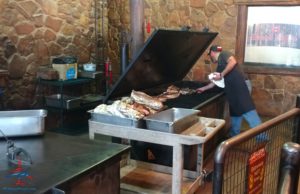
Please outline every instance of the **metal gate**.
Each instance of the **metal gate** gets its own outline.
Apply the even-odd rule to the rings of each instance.
[[[258,126],[225,141],[221,143],[217,149],[215,156],[213,186],[213,194],[255,194],[259,193],[268,194],[272,194],[277,193],[278,178],[279,174],[280,158],[281,149],[284,143],[292,141],[297,142],[299,141],[299,122],[300,108],[295,108],[285,113]],[[259,156],[254,167],[252,164],[253,156]],[[262,135],[268,137],[267,141],[262,141],[260,138]],[[251,174],[253,169],[256,174],[256,177]]]

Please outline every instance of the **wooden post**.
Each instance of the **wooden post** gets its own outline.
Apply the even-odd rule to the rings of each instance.
[[[300,116],[298,116],[295,118],[294,125],[294,134],[295,134],[293,138],[294,138],[293,141],[294,142],[298,143],[299,145],[300,143]],[[300,108],[300,95],[297,95],[296,102],[296,108]]]
[[[179,144],[174,146],[173,147],[173,162],[172,179],[172,194],[181,194],[182,186],[183,168],[183,145]]]
[[[131,50],[131,58],[134,58],[136,55],[138,51],[142,46],[144,42],[144,0],[132,0],[130,1],[131,25]]]

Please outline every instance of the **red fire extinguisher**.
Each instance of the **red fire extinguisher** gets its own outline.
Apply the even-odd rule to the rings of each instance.
[[[105,63],[105,76],[106,80],[110,87],[111,84],[112,86],[112,65],[110,60],[108,59],[110,58],[108,58]]]
[[[146,26],[146,32],[149,33],[151,32],[151,26],[150,19],[148,19]]]
[[[105,77],[108,78],[109,74],[109,67],[110,61],[108,57],[105,63]]]

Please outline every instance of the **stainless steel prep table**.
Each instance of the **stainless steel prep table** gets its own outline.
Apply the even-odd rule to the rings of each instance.
[[[17,177],[12,177],[12,172],[16,171],[17,167],[8,165],[6,157],[6,143],[3,138],[0,142],[0,194],[13,193],[20,193],[24,190],[24,193],[43,193],[56,186],[66,191],[67,194],[82,191],[82,193],[98,193],[104,189],[109,188],[111,183],[115,183],[112,186],[114,193],[119,193],[120,185],[116,185],[120,182],[119,172],[120,168],[119,162],[122,154],[129,151],[129,146],[97,141],[92,141],[85,138],[67,136],[55,133],[47,133],[43,136],[9,139],[14,140],[15,146],[24,148],[32,157],[33,163],[28,169],[23,165],[22,167],[31,179],[22,176],[19,181],[24,182],[25,186],[16,185],[17,181]],[[101,177],[99,182],[95,182],[97,177],[99,178],[98,172],[107,173],[107,169],[111,169],[111,176],[99,176],[107,178],[106,183]],[[87,187],[80,188],[81,185],[87,186],[80,180],[89,180],[88,184],[99,184],[97,185],[89,185]],[[90,181],[91,174],[95,177],[95,181]],[[110,180],[113,176],[115,180]],[[97,192],[95,188],[99,189]],[[98,188],[102,186],[104,188]]]
[[[219,130],[225,125],[225,121],[220,119],[214,119],[199,117],[199,122],[203,124],[205,128],[206,136],[200,136],[194,135],[199,132],[200,128],[195,128],[191,130],[187,129],[179,134],[170,133],[150,130],[132,127],[128,127],[117,125],[110,124],[89,120],[89,133],[90,139],[94,139],[95,134],[99,134],[116,137],[158,144],[163,145],[172,146],[173,150],[172,184],[172,194],[179,194],[181,193],[183,174],[183,163],[184,159],[183,154],[183,145],[200,145],[204,143],[214,135]],[[198,174],[200,173],[201,168],[197,168]],[[195,181],[199,180],[200,176]],[[199,165],[203,164],[197,162]]]

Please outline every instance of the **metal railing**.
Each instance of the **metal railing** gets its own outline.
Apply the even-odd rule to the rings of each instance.
[[[300,145],[296,143],[288,142],[283,145],[281,153],[280,168],[280,172],[278,188],[278,194],[297,194],[298,183],[299,179],[300,159]]]
[[[268,194],[273,194],[277,193],[277,189],[280,163],[280,155],[281,149],[284,143],[299,140],[299,124],[300,108],[293,108],[293,109],[275,118],[265,122],[258,126],[242,133],[221,143],[216,150],[214,165],[213,186],[213,194],[238,194],[251,193],[255,194],[259,193]]]

